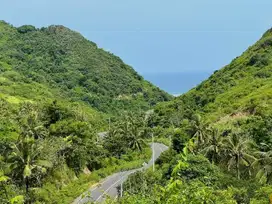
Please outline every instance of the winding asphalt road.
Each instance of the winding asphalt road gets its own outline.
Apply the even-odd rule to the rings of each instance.
[[[113,198],[117,198],[118,194],[118,192],[117,187],[127,179],[129,175],[137,171],[143,170],[147,169],[152,166],[153,160],[153,158],[151,158],[147,165],[144,166],[144,167],[132,170],[120,172],[107,177],[102,182],[95,187],[91,188],[86,192],[75,200],[72,204],[84,204],[90,202],[102,202],[104,201],[106,196],[109,196]],[[154,152],[155,152],[154,159],[155,161],[160,155],[160,154],[168,149],[168,147],[162,144],[158,143],[154,143]],[[153,144],[151,144],[151,148],[152,146]]]

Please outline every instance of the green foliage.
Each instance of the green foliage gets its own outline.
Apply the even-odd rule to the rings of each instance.
[[[226,204],[233,203],[233,204],[237,203],[233,197],[232,189],[222,190],[213,189],[212,187],[207,187],[202,183],[198,181],[193,182],[189,184],[181,182],[180,180],[171,180],[166,186],[165,188],[158,186],[150,196],[139,196],[139,194],[127,196],[120,200],[119,203],[129,203],[127,204],[136,203],[172,203],[176,204],[185,203],[183,204],[192,203],[196,203],[200,204],[209,203],[215,203]]]
[[[271,67],[272,40],[270,28],[256,44],[252,46],[239,57],[235,58],[231,63],[211,76],[189,92],[169,102],[160,103],[155,107],[153,117],[150,125],[156,133],[166,139],[171,138],[172,148],[161,156],[157,162],[161,169],[161,176],[158,189],[143,195],[138,188],[138,193],[134,193],[120,200],[120,203],[133,203],[133,197],[139,203],[250,203],[269,203],[271,178],[271,138],[272,92]],[[145,177],[147,184],[154,182]],[[186,148],[187,154],[183,153]]]
[[[1,33],[0,40],[0,48],[1,52],[0,59],[0,77],[4,77],[6,82],[0,85],[0,91],[13,96],[26,98],[32,100],[61,98],[67,101],[76,101],[81,102],[98,110],[104,112],[117,114],[121,110],[132,110],[147,109],[158,102],[168,100],[172,97],[166,93],[153,86],[134,71],[131,67],[127,65],[118,57],[97,47],[95,43],[89,41],[79,34],[63,26],[50,26],[46,28],[37,29],[30,25],[25,25],[18,28],[13,27],[1,21],[0,26]],[[28,88],[37,86],[44,87],[36,92]],[[14,94],[12,87],[7,85],[8,81],[11,86],[18,89]]]
[[[267,186],[260,188],[255,194],[254,200],[253,198],[250,202],[250,204],[259,204],[259,203],[263,204],[267,204],[271,203],[272,199],[272,186]]]
[[[62,26],[51,26],[39,29],[27,24],[17,28],[1,21],[0,28],[0,141],[1,173],[1,181],[0,192],[6,194],[2,202],[23,203],[33,202],[54,203],[49,197],[55,198],[57,203],[69,202],[80,193],[88,188],[86,183],[82,187],[78,187],[85,181],[97,182],[101,178],[123,168],[137,167],[150,157],[150,153],[146,148],[145,140],[147,139],[147,123],[145,117],[122,118],[120,124],[113,124],[112,129],[117,129],[120,138],[116,137],[101,139],[97,134],[105,129],[107,117],[120,116],[124,110],[137,111],[147,110],[156,103],[168,100],[172,97],[146,81],[120,59],[112,54],[101,49],[94,43],[87,40],[81,35]],[[84,179],[77,183],[72,178],[80,178],[84,171],[99,171],[94,178]],[[115,135],[111,129],[108,135]],[[75,186],[80,190],[73,190]],[[65,185],[70,186],[64,190]],[[59,172],[66,176],[60,176]]]
[[[128,194],[131,195],[139,194],[143,195],[147,195],[151,193],[152,191],[153,186],[156,185],[161,184],[162,180],[162,175],[160,171],[153,173],[151,169],[150,169],[145,172],[139,171],[131,175],[128,179],[123,186],[123,190]]]
[[[271,115],[272,82],[271,78],[272,76],[271,55],[272,51],[271,40],[271,32],[267,32],[256,44],[252,46],[239,57],[235,58],[231,63],[220,70],[216,72],[198,86],[187,93],[167,103],[162,103],[155,108],[155,112],[158,116],[157,123],[161,125],[166,126],[178,117],[181,120],[185,118],[191,119],[192,112],[201,113],[206,121],[211,121],[213,122],[220,121],[227,116],[231,119],[238,113],[263,116]]]
[[[20,33],[25,33],[29,32],[36,31],[36,28],[34,26],[30,25],[24,25],[22,26],[17,28],[17,31]]]
[[[145,139],[149,139],[147,138],[150,137],[150,130],[147,126],[148,119],[144,113],[137,114],[133,115],[132,113],[125,113],[121,118],[121,120],[113,123],[113,128],[111,125],[109,132],[105,136],[103,143],[104,147],[114,156],[120,157],[120,155],[126,153],[129,149],[137,151],[141,151],[146,146]]]
[[[150,149],[146,144],[151,138],[169,145],[169,150],[163,153],[156,163],[156,171],[137,172],[128,178],[124,185],[125,197],[107,203],[155,203],[200,203],[268,203],[272,198],[271,194],[272,162],[271,156],[272,104],[271,62],[272,46],[271,30],[267,31],[259,41],[221,70],[217,71],[208,79],[187,93],[169,102],[170,96],[147,82],[119,58],[97,47],[97,45],[85,39],[81,35],[62,26],[52,26],[40,29],[27,25],[16,28],[4,22],[0,22],[0,166],[0,203],[71,203],[73,199],[103,178],[115,172],[139,167],[151,157]],[[96,134],[106,129],[106,122],[110,122],[107,132]],[[155,104],[154,110],[142,113]],[[129,113],[121,114],[128,109]]]
[[[165,164],[169,163],[169,158],[173,158],[175,157],[177,153],[174,149],[171,148],[161,154],[159,158],[157,159],[156,164],[160,165],[161,167],[164,163]]]
[[[53,174],[44,185],[44,187],[37,192],[36,192],[35,196],[37,201],[48,203],[70,203],[77,197],[88,190],[92,185],[98,185],[101,180],[107,176],[120,171],[128,170],[137,168],[141,167],[142,163],[148,161],[151,156],[151,152],[149,147],[144,149],[142,153],[131,152],[127,154],[127,158],[117,159],[112,157],[104,158],[102,162],[103,163],[103,167],[97,170],[92,171],[90,174],[81,174],[76,177],[74,173],[69,171],[67,167],[59,169]],[[63,181],[68,181],[64,186]]]
[[[180,153],[184,150],[183,149],[186,145],[189,139],[190,139],[187,134],[185,134],[179,129],[175,130],[172,140],[173,148],[173,149],[179,153]]]
[[[238,120],[236,125],[243,128],[244,132],[236,130],[220,130],[202,122],[199,116],[195,115],[189,123],[185,127],[177,129],[173,133],[172,145],[176,151],[172,149],[162,154],[156,163],[160,165],[158,176],[155,183],[151,175],[137,173],[132,179],[135,184],[127,190],[127,196],[120,200],[120,203],[126,202],[135,203],[131,201],[131,197],[136,197],[140,202],[157,203],[248,203],[255,200],[255,194],[263,183],[268,183],[271,177],[270,152],[257,152],[258,147],[250,136],[246,135],[250,132],[258,131],[260,128],[252,129],[253,123]],[[157,185],[157,190],[147,190]],[[259,148],[264,150],[265,146],[260,144]],[[142,179],[141,183],[138,179]],[[149,198],[148,202],[145,198]]]
[[[224,142],[223,147],[226,152],[227,158],[226,156],[227,166],[229,170],[232,168],[236,169],[236,175],[239,180],[241,176],[240,168],[241,170],[241,166],[244,167],[249,167],[251,163],[255,160],[255,157],[250,154],[251,150],[250,149],[252,142],[251,140],[247,138],[237,134],[232,134],[224,139]]]
[[[127,119],[126,123],[122,120],[112,124],[112,130],[122,127],[128,127],[128,129],[119,129],[119,134],[123,135],[122,141],[126,141],[125,152],[116,155],[108,150],[106,144],[108,140],[101,141],[96,132],[98,127],[89,121],[89,116],[79,111],[78,107],[73,107],[69,109],[56,102],[49,104],[39,106],[34,103],[22,103],[12,109],[7,101],[1,100],[1,124],[3,127],[2,131],[7,137],[0,137],[0,191],[5,197],[1,198],[1,202],[8,203],[10,199],[14,198],[13,203],[20,202],[16,200],[22,194],[25,203],[41,202],[42,203],[57,203],[70,202],[77,196],[84,191],[88,189],[90,183],[94,183],[108,175],[117,171],[137,168],[141,166],[143,162],[147,162],[151,156],[151,149],[140,142],[147,138],[147,124],[145,114],[140,117],[132,116],[132,114],[123,116]],[[87,176],[83,176],[85,172],[97,172]],[[14,138],[8,137],[13,131],[16,133]],[[118,144],[119,141],[110,141]],[[131,145],[133,141],[136,145]],[[131,139],[135,136],[136,140]]]
[[[171,182],[167,185],[166,189],[162,189],[161,191],[162,196],[158,199],[160,204],[161,203],[177,203],[175,204],[182,203],[198,203],[196,204],[212,203],[231,204],[231,203],[235,204],[237,202],[231,197],[233,196],[231,191],[226,190],[224,191],[216,190],[210,187],[208,187],[204,185],[200,182],[193,182],[189,185],[185,184],[185,185],[180,182],[181,181],[176,180]]]
[[[18,195],[20,196],[17,196],[11,199],[10,202],[12,204],[23,204],[24,202],[24,197],[22,195]]]

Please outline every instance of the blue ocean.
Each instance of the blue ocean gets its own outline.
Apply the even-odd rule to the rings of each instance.
[[[161,89],[173,95],[177,96],[182,94],[185,93],[199,84],[204,80],[208,78],[212,73],[213,72],[180,72],[176,73],[170,72],[172,73],[143,73],[144,78],[160,88]]]

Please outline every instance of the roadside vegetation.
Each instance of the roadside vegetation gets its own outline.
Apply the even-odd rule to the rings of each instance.
[[[187,93],[170,101],[172,97],[147,82],[130,67],[126,65],[117,57],[101,49],[78,34],[62,26],[54,26],[38,29],[32,26],[24,26],[16,28],[4,22],[0,22],[0,181],[0,203],[13,204],[70,203],[89,188],[114,172],[137,168],[150,159],[151,153],[149,146],[152,140],[163,143],[170,147],[156,162],[156,172],[150,170],[137,172],[130,176],[124,185],[124,196],[116,200],[108,200],[107,203],[140,204],[180,203],[205,204],[213,203],[226,204],[267,204],[272,202],[272,69],[272,31],[268,30],[258,42],[224,68],[216,72],[208,79]]]
[[[216,72],[198,86],[187,93],[169,102],[159,104],[155,107],[152,122],[155,132],[171,141],[171,147],[167,152],[163,153],[157,162],[156,172],[149,171],[145,172],[138,172],[130,177],[124,186],[126,195],[116,203],[178,203],[204,203],[234,203],[267,204],[272,202],[272,168],[271,164],[272,136],[272,71],[271,66],[272,42],[272,33],[270,28],[258,42],[222,69]]]
[[[162,154],[156,163],[156,173],[151,169],[145,172],[138,172],[128,178],[124,186],[125,196],[116,202],[119,203],[224,203],[268,203],[272,193],[271,161],[271,148],[266,145],[257,142],[246,132],[240,130],[223,131],[209,125],[205,125],[198,115],[187,126],[183,126],[175,130],[175,132],[170,149]]]
[[[85,191],[93,184],[97,183],[103,178],[115,172],[141,167],[143,163],[149,161],[151,155],[151,151],[149,146],[146,142],[150,135],[149,129],[147,127],[147,119],[144,114],[140,115],[133,115],[130,113],[124,113],[124,117],[112,123],[109,131],[105,133],[104,138],[100,138],[95,130],[88,121],[88,117],[80,112],[69,110],[62,107],[55,101],[51,104],[44,106],[40,106],[30,103],[22,103],[16,108],[10,106],[7,102],[0,100],[2,136],[0,141],[1,159],[0,171],[1,181],[0,191],[1,193],[1,203],[68,203]]]
[[[156,103],[169,100],[171,96],[146,81],[118,57],[100,48],[94,43],[87,40],[78,33],[63,26],[51,26],[39,29],[29,25],[22,26],[17,28],[3,21],[0,21],[0,182],[0,203],[69,203],[92,185],[111,173],[124,169],[129,169],[141,166],[143,162],[149,160],[151,153],[147,141],[149,137],[146,123],[140,113],[152,108]],[[98,133],[107,131],[105,138],[101,138]]]

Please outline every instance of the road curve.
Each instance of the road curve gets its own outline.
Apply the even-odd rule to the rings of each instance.
[[[151,158],[147,165],[144,166],[144,167],[132,170],[116,173],[104,179],[100,184],[95,187],[91,188],[86,192],[75,200],[72,204],[84,204],[90,202],[102,202],[104,201],[106,196],[111,196],[109,197],[115,198],[118,196],[118,192],[117,187],[127,179],[129,175],[137,171],[143,170],[147,169],[152,166],[153,160],[153,158]],[[155,161],[160,155],[160,154],[168,149],[168,147],[160,143],[154,143],[154,152],[155,152],[154,159]],[[153,144],[151,144],[151,148],[152,146]]]

